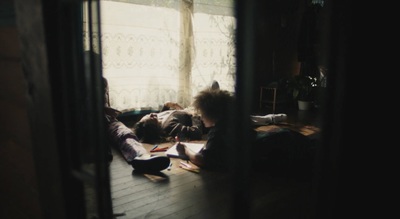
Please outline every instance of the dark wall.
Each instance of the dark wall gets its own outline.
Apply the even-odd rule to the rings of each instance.
[[[18,32],[15,26],[0,26],[0,85],[1,89],[0,108],[0,172],[1,176],[0,189],[0,218],[41,218],[42,212],[40,207],[38,186],[32,148],[30,124],[28,116],[28,105],[26,97],[27,92],[26,81],[24,77],[21,65],[21,57],[18,38]]]
[[[0,198],[0,218],[64,218],[63,199],[60,189],[61,183],[59,175],[57,150],[54,137],[52,119],[52,112],[47,71],[42,17],[39,2],[24,2],[17,0],[1,1],[0,28],[0,79],[1,95],[0,106],[1,110],[0,117],[0,171],[1,175]]]
[[[320,27],[324,25],[324,9],[319,5],[311,4],[310,1],[302,0],[284,0],[280,1],[256,1],[255,31],[254,40],[256,44],[255,49],[255,69],[253,95],[254,99],[254,112],[257,111],[260,86],[266,86],[273,82],[281,80],[303,72],[313,75],[317,74],[317,65],[322,62],[323,56],[323,47],[320,42],[322,28]]]

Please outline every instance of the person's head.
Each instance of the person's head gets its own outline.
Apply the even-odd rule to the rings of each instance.
[[[158,120],[157,115],[156,113],[151,113],[142,117],[140,121],[135,124],[134,128],[136,136],[138,137],[141,142],[152,143],[159,141],[163,138],[163,132],[160,124]]]
[[[234,100],[234,96],[229,92],[225,90],[216,89],[216,90],[211,89],[207,89],[198,93],[194,98],[193,106],[200,114],[204,124],[207,128],[215,125],[215,123],[222,121],[226,121],[227,117],[228,117],[229,111],[233,105]]]

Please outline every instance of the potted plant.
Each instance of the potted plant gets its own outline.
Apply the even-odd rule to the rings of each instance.
[[[298,105],[300,110],[305,110],[309,109],[312,105],[315,99],[316,95],[316,91],[318,83],[317,77],[314,77],[306,75],[296,75],[290,79],[288,83],[288,89],[289,93],[292,97],[294,100],[298,101]]]

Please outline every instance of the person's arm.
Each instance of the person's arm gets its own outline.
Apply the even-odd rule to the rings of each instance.
[[[200,121],[194,124],[193,125],[192,122],[192,116],[182,111],[176,111],[162,124],[163,130],[170,136],[179,136],[186,139],[187,140],[198,140],[202,139],[203,132],[202,131],[201,124],[199,125]],[[192,124],[192,125],[183,125],[185,124]]]
[[[166,102],[163,106],[162,110],[160,111],[171,110],[183,110],[184,108],[177,103],[173,102]]]
[[[199,167],[203,167],[204,166],[204,162],[203,155],[200,153],[196,153],[186,146],[187,145],[182,144],[178,144],[177,146],[177,150],[180,156],[183,156],[188,158],[191,162]]]
[[[202,131],[199,127],[195,126],[187,126],[183,125],[180,123],[175,121],[171,121],[170,126],[169,124],[170,129],[168,133],[171,136],[184,136],[185,138],[189,138],[186,140],[200,140],[202,137]]]
[[[200,116],[196,115],[192,115],[191,119],[192,121],[192,126],[195,127],[199,128],[202,132],[204,125],[202,121]]]

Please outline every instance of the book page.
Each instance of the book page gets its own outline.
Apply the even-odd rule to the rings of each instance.
[[[204,144],[205,143],[196,143],[184,142],[180,142],[180,143],[185,145],[193,151],[197,153],[203,148]],[[179,158],[179,155],[177,149],[176,151],[176,147],[178,143],[175,143],[174,145],[165,152],[167,157],[174,157]]]

